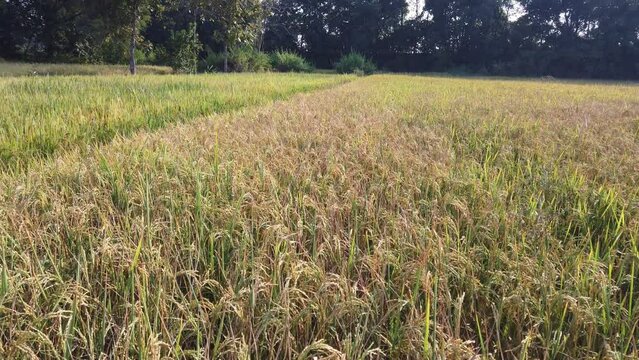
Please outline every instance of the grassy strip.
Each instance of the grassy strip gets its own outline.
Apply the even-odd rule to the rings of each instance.
[[[292,101],[182,125],[150,134],[141,133],[92,150],[88,156],[75,150],[27,174],[0,174],[0,276],[0,357],[89,358],[105,355],[120,358],[297,358],[332,357],[355,359],[371,357],[406,358],[618,358],[639,356],[636,276],[639,232],[639,99],[626,87],[393,76],[372,76],[323,92],[297,96]]]
[[[213,113],[225,112],[284,98],[296,93],[318,89],[346,81],[350,77],[316,75],[260,74],[229,75],[121,77],[117,76],[101,77],[15,78],[0,79],[0,167],[15,169],[26,165],[34,159],[46,158],[59,150],[87,144],[108,142],[118,135],[125,135],[141,129],[150,130],[162,127],[169,123],[180,122]]]
[[[57,64],[35,63],[24,63],[0,62],[0,77],[29,76],[58,76],[87,75],[128,75],[128,65],[100,65],[78,64]],[[139,65],[138,70],[139,74],[150,74],[163,75],[172,73],[172,69],[168,67],[159,66]]]

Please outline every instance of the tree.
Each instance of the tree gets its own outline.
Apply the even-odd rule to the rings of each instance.
[[[110,31],[115,32],[119,31],[121,27],[128,28],[129,41],[128,49],[129,69],[131,74],[135,75],[137,71],[136,52],[139,43],[141,31],[147,26],[151,19],[160,15],[175,0],[165,0],[161,1],[149,0],[96,0],[94,6],[101,9],[100,15],[107,19],[110,26]]]
[[[143,24],[144,18],[150,14],[152,10],[153,0],[127,0],[124,5],[124,13],[129,15],[131,19],[130,41],[129,52],[129,70],[132,75],[137,74],[136,53],[135,55],[140,28]]]
[[[507,43],[507,19],[504,11],[505,1],[501,0],[484,0],[480,1],[468,0],[430,0],[425,3],[426,13],[430,15],[426,21],[430,44],[431,48],[435,49],[442,62],[454,66],[462,65],[477,68],[486,67],[504,54]]]
[[[29,60],[48,61],[70,61],[74,56],[75,44],[83,38],[83,34],[79,30],[77,24],[83,15],[84,3],[80,0],[68,0],[64,1],[50,0],[10,0],[0,3],[0,16],[2,16],[2,32],[0,39],[4,44],[2,51],[7,53],[9,57],[19,56]]]
[[[223,43],[224,59],[224,71],[229,72],[228,62],[229,50],[239,44],[255,40],[258,32],[261,19],[263,15],[263,9],[259,0],[213,0],[211,1],[205,1],[201,5],[204,14],[217,23],[219,27],[215,34],[216,39]]]
[[[90,0],[0,0],[0,57],[12,60],[54,62],[128,63],[131,72],[135,74],[142,50],[158,63],[193,72],[204,47],[211,53],[223,51],[227,72],[229,51],[243,43],[252,43],[256,48],[268,51],[287,50],[300,53],[320,67],[330,67],[341,55],[354,51],[365,54],[383,67],[401,71],[444,71],[461,66],[470,70],[513,75],[547,75],[573,77],[639,78],[639,2],[635,0]]]
[[[600,58],[596,68],[601,77],[616,77],[629,78],[636,77],[639,72],[639,2],[628,0],[603,0],[603,6],[596,7],[595,16],[598,25],[592,30],[593,46],[600,51],[600,54],[605,54],[605,58]]]
[[[404,22],[408,7],[406,0],[333,0],[327,1],[305,0],[280,0],[275,2],[267,23],[265,41],[265,48],[271,50],[288,49],[303,53],[314,59],[316,63],[326,66],[337,60],[341,55],[356,51],[370,56],[378,52],[388,52],[395,48],[394,41],[404,41],[394,35]],[[403,48],[410,47],[402,44]]]
[[[17,57],[16,51],[16,47],[14,39],[15,34],[21,26],[18,18],[13,13],[13,4],[10,2],[0,1],[0,58],[12,59]]]
[[[546,74],[574,77],[586,76],[591,77],[622,77],[626,78],[639,76],[639,3],[634,0],[520,0],[526,14],[516,22],[513,41],[518,47],[518,63],[526,64],[523,69],[519,67],[518,72],[532,72],[537,75]],[[534,59],[534,64],[527,64],[526,58]]]

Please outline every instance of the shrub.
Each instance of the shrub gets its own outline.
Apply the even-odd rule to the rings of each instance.
[[[312,65],[302,57],[292,52],[286,51],[277,51],[271,55],[271,63],[273,68],[278,71],[283,72],[311,72],[313,69]]]
[[[224,54],[213,51],[210,47],[206,46],[206,56],[198,62],[198,72],[210,72],[223,71],[224,58]]]
[[[376,67],[374,63],[370,60],[366,58],[362,55],[358,53],[353,52],[349,54],[342,57],[335,66],[337,72],[342,74],[351,73],[357,73],[370,74],[376,71]]]
[[[237,72],[261,72],[271,70],[270,60],[268,55],[253,48],[249,47],[241,47],[230,51],[228,61],[230,70]],[[200,60],[198,67],[200,71],[207,72],[224,71],[224,53],[218,53],[207,47],[206,56],[204,59]]]
[[[198,39],[194,34],[195,28],[187,30],[185,29],[172,33],[169,43],[169,50],[166,54],[171,54],[168,62],[175,71],[181,73],[195,73],[198,69],[198,55],[202,48],[202,45]]]
[[[240,47],[231,51],[229,58],[229,63],[232,70],[239,72],[262,72],[271,70],[270,60],[268,55],[252,47]]]
[[[119,38],[115,36],[108,36],[96,47],[97,55],[95,55],[97,62],[102,62],[112,64],[123,64],[128,63],[128,45],[123,41]]]

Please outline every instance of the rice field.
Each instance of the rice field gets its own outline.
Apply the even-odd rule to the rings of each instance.
[[[283,98],[299,92],[314,90],[353,79],[347,76],[268,74],[232,74],[191,76],[178,75],[120,76],[66,76],[60,77],[0,78],[0,161],[2,165],[13,169],[23,167],[33,160],[47,158],[59,150],[89,144],[107,142],[120,135],[126,135],[139,130],[153,130],[174,122],[182,122],[213,113],[226,112]]]
[[[90,127],[70,146],[59,146],[53,155],[19,171],[0,171],[0,359],[90,359],[319,359],[629,359],[639,357],[639,283],[639,86],[625,84],[388,75],[377,75],[344,81],[325,77],[333,85],[273,102],[245,101],[249,106],[188,121],[165,121],[163,128],[145,127],[101,143],[90,141]],[[180,117],[210,77],[185,78],[178,101],[186,101],[175,116]],[[36,110],[23,99],[0,111],[11,116],[4,128],[21,126],[18,114]],[[47,81],[22,85],[13,80],[12,88],[29,87],[32,98],[45,91]],[[78,93],[90,99],[106,79],[91,79],[92,91]],[[157,94],[156,78],[141,78],[136,86],[149,86]],[[265,82],[258,75],[246,75],[247,89]],[[112,86],[132,87],[136,80],[121,78]],[[60,116],[53,114],[46,121],[54,124]],[[146,104],[143,96],[135,104]]]
[[[129,71],[128,65],[106,65],[84,64],[62,64],[30,63],[4,62],[0,58],[0,77],[27,76],[47,76],[94,75],[127,75]],[[169,74],[173,72],[170,67],[145,65],[138,65],[138,73],[148,75],[153,74],[158,75]]]

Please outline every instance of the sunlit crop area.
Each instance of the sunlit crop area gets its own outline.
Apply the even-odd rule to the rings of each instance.
[[[234,74],[230,75],[204,75],[200,76],[168,75],[143,76],[137,78],[122,76],[81,76],[0,78],[0,159],[3,167],[15,168],[27,165],[34,159],[46,158],[60,149],[66,149],[85,144],[104,143],[119,135],[125,135],[140,129],[152,130],[170,123],[182,122],[213,113],[225,112],[284,98],[299,92],[314,90],[347,81],[352,78],[345,76],[326,75],[252,74]]]
[[[39,142],[15,134],[36,134],[33,139],[51,139],[55,151],[22,171],[0,171],[0,358],[64,358],[313,359],[420,358],[618,359],[639,357],[639,247],[639,87],[632,84],[507,80],[385,75],[345,79],[334,76],[247,75],[190,77],[92,78],[1,80],[3,168],[11,168],[40,152]],[[324,88],[272,103],[297,90]],[[183,122],[204,113],[216,114]]]
[[[125,75],[129,73],[128,65],[104,65],[82,64],[60,64],[38,63],[30,63],[8,62],[0,61],[0,77],[27,76],[57,76],[80,75]],[[160,66],[142,65],[138,67],[139,74],[152,74],[159,75],[172,73],[173,71],[170,67]]]

